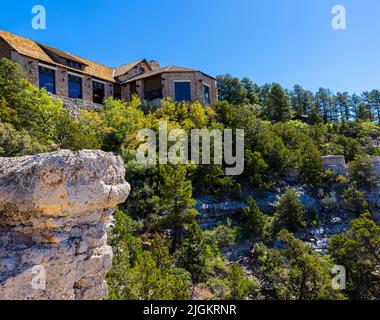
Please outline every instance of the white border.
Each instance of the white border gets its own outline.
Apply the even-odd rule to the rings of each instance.
[[[192,80],[175,80],[172,82],[177,83],[192,83]]]
[[[97,82],[101,84],[106,85],[107,83],[107,82],[99,80],[97,80],[92,78],[93,83],[94,82]]]
[[[83,79],[84,77],[84,75],[75,73],[73,72],[68,71],[68,73],[67,71],[68,75],[70,75],[81,78]]]
[[[42,63],[39,63],[39,66],[43,67],[56,71],[58,71],[58,68],[54,67],[53,66]]]

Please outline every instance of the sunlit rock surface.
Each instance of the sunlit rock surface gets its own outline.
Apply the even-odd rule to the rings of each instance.
[[[113,155],[99,151],[86,151],[72,152],[63,150],[58,152],[17,158],[0,158],[0,299],[103,299],[107,293],[104,277],[111,267],[112,259],[112,249],[107,245],[106,228],[116,205],[125,201],[130,191],[130,185],[124,180],[125,172],[122,159]]]

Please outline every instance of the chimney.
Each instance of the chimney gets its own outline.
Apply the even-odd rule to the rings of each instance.
[[[159,70],[160,68],[160,63],[157,61],[153,60],[152,59],[149,63],[153,71]]]

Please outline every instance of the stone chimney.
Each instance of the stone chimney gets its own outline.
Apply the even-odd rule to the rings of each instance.
[[[107,244],[106,230],[116,206],[126,200],[130,190],[129,184],[124,180],[125,172],[122,159],[111,154],[98,151],[84,151],[74,152],[63,150],[58,152],[15,158],[0,158],[0,300],[94,300],[103,299],[107,294],[105,276],[112,266],[112,249]]]
[[[153,71],[156,71],[160,69],[160,63],[157,61],[153,60],[152,59],[149,63]]]

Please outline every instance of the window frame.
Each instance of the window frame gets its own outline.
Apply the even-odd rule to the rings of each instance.
[[[174,100],[177,102],[181,102],[183,101],[187,102],[191,102],[193,97],[192,96],[192,80],[175,80],[173,81],[174,85]],[[178,83],[188,83],[189,85],[189,95],[190,100],[181,100],[177,99],[176,88],[176,84],[180,84]]]
[[[101,104],[102,104],[105,97],[105,94],[106,82],[99,80],[92,79],[92,91],[93,99],[92,99],[94,103]],[[102,85],[103,87],[103,97],[101,102],[96,102],[94,98],[95,98],[94,93],[94,83],[97,83]]]
[[[208,105],[211,105],[211,86],[205,83],[202,83],[202,92],[204,103]],[[208,101],[206,101],[205,96],[205,88],[208,88]]]
[[[83,80],[84,76],[82,75],[71,72],[68,72],[68,97],[74,99],[83,99]],[[75,77],[79,79],[81,79],[80,86],[81,92],[80,97],[70,97],[70,77]]]

